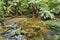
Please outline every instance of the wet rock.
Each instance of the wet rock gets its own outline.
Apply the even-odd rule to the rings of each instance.
[[[19,35],[14,37],[18,40],[25,40],[25,36],[21,35]]]
[[[9,35],[12,37],[16,36],[15,35],[15,32],[13,32]]]
[[[24,30],[22,30],[21,33],[21,35],[25,35],[27,32]]]
[[[54,35],[56,40],[57,39],[59,38],[59,35]]]
[[[19,35],[21,33],[20,30],[16,30],[15,34],[16,32],[16,35]]]

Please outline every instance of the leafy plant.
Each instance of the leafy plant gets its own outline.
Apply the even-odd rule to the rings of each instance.
[[[55,33],[60,34],[60,21],[50,21],[52,20],[44,22],[46,23],[46,26],[47,24],[49,28],[53,30],[55,31],[53,32],[57,32]]]
[[[4,6],[4,5],[3,1],[0,1],[0,19],[3,18],[4,18],[3,10]]]
[[[44,19],[51,18],[49,19],[54,19],[55,17],[54,13],[57,14],[59,14],[60,10],[60,0],[7,0],[9,1],[4,0],[0,0],[0,18],[6,16],[12,16],[9,14],[16,15],[27,15],[27,13],[29,17],[30,16],[36,17],[34,16],[38,17],[40,14]]]

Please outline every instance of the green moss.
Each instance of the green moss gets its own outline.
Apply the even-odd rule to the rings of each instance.
[[[59,40],[60,40],[60,38],[56,39]]]
[[[12,37],[15,36],[15,32],[13,32],[9,35]]]
[[[11,28],[14,29],[15,27],[16,26],[12,25]]]
[[[38,25],[37,25],[34,27],[36,31],[39,30],[40,30],[40,26]]]
[[[6,40],[6,38],[2,36],[0,36],[0,40]]]
[[[21,33],[25,34],[28,33],[24,30],[22,30]]]
[[[22,32],[20,30],[16,30],[16,34],[20,34]]]

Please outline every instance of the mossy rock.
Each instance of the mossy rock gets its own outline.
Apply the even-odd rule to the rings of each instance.
[[[24,29],[23,31],[22,29],[21,34],[25,35],[27,33]]]
[[[22,32],[20,30],[16,30],[16,34],[20,34]]]
[[[37,31],[40,30],[40,25],[37,25],[33,28]]]
[[[6,38],[2,36],[0,36],[0,40],[6,40]]]
[[[15,32],[13,32],[9,35],[12,37],[16,36],[15,35]]]
[[[11,28],[14,29],[15,27],[16,26],[12,25]]]

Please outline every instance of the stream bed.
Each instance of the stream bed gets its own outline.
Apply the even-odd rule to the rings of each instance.
[[[0,31],[0,40],[58,40],[59,37],[59,33],[57,31],[54,31],[56,29],[52,30],[52,32],[44,33],[44,34],[42,33],[42,34],[40,34],[41,32],[38,30],[38,31],[36,31],[38,35],[35,35],[34,31],[33,33],[31,33],[29,32],[29,33],[27,31],[25,31],[26,29],[24,27],[20,26],[18,24],[15,23],[12,23],[12,24],[4,24],[4,26],[2,26],[0,25],[0,27],[2,27],[3,31]],[[29,29],[29,30],[32,30],[32,29]],[[39,36],[39,35],[41,35]],[[7,29],[6,28],[7,28]],[[5,29],[5,30],[4,30]],[[28,29],[27,29],[28,30]],[[35,29],[34,29],[35,30]],[[32,32],[32,31],[31,32]],[[44,36],[43,36],[44,35]],[[41,36],[41,37],[40,37]]]

